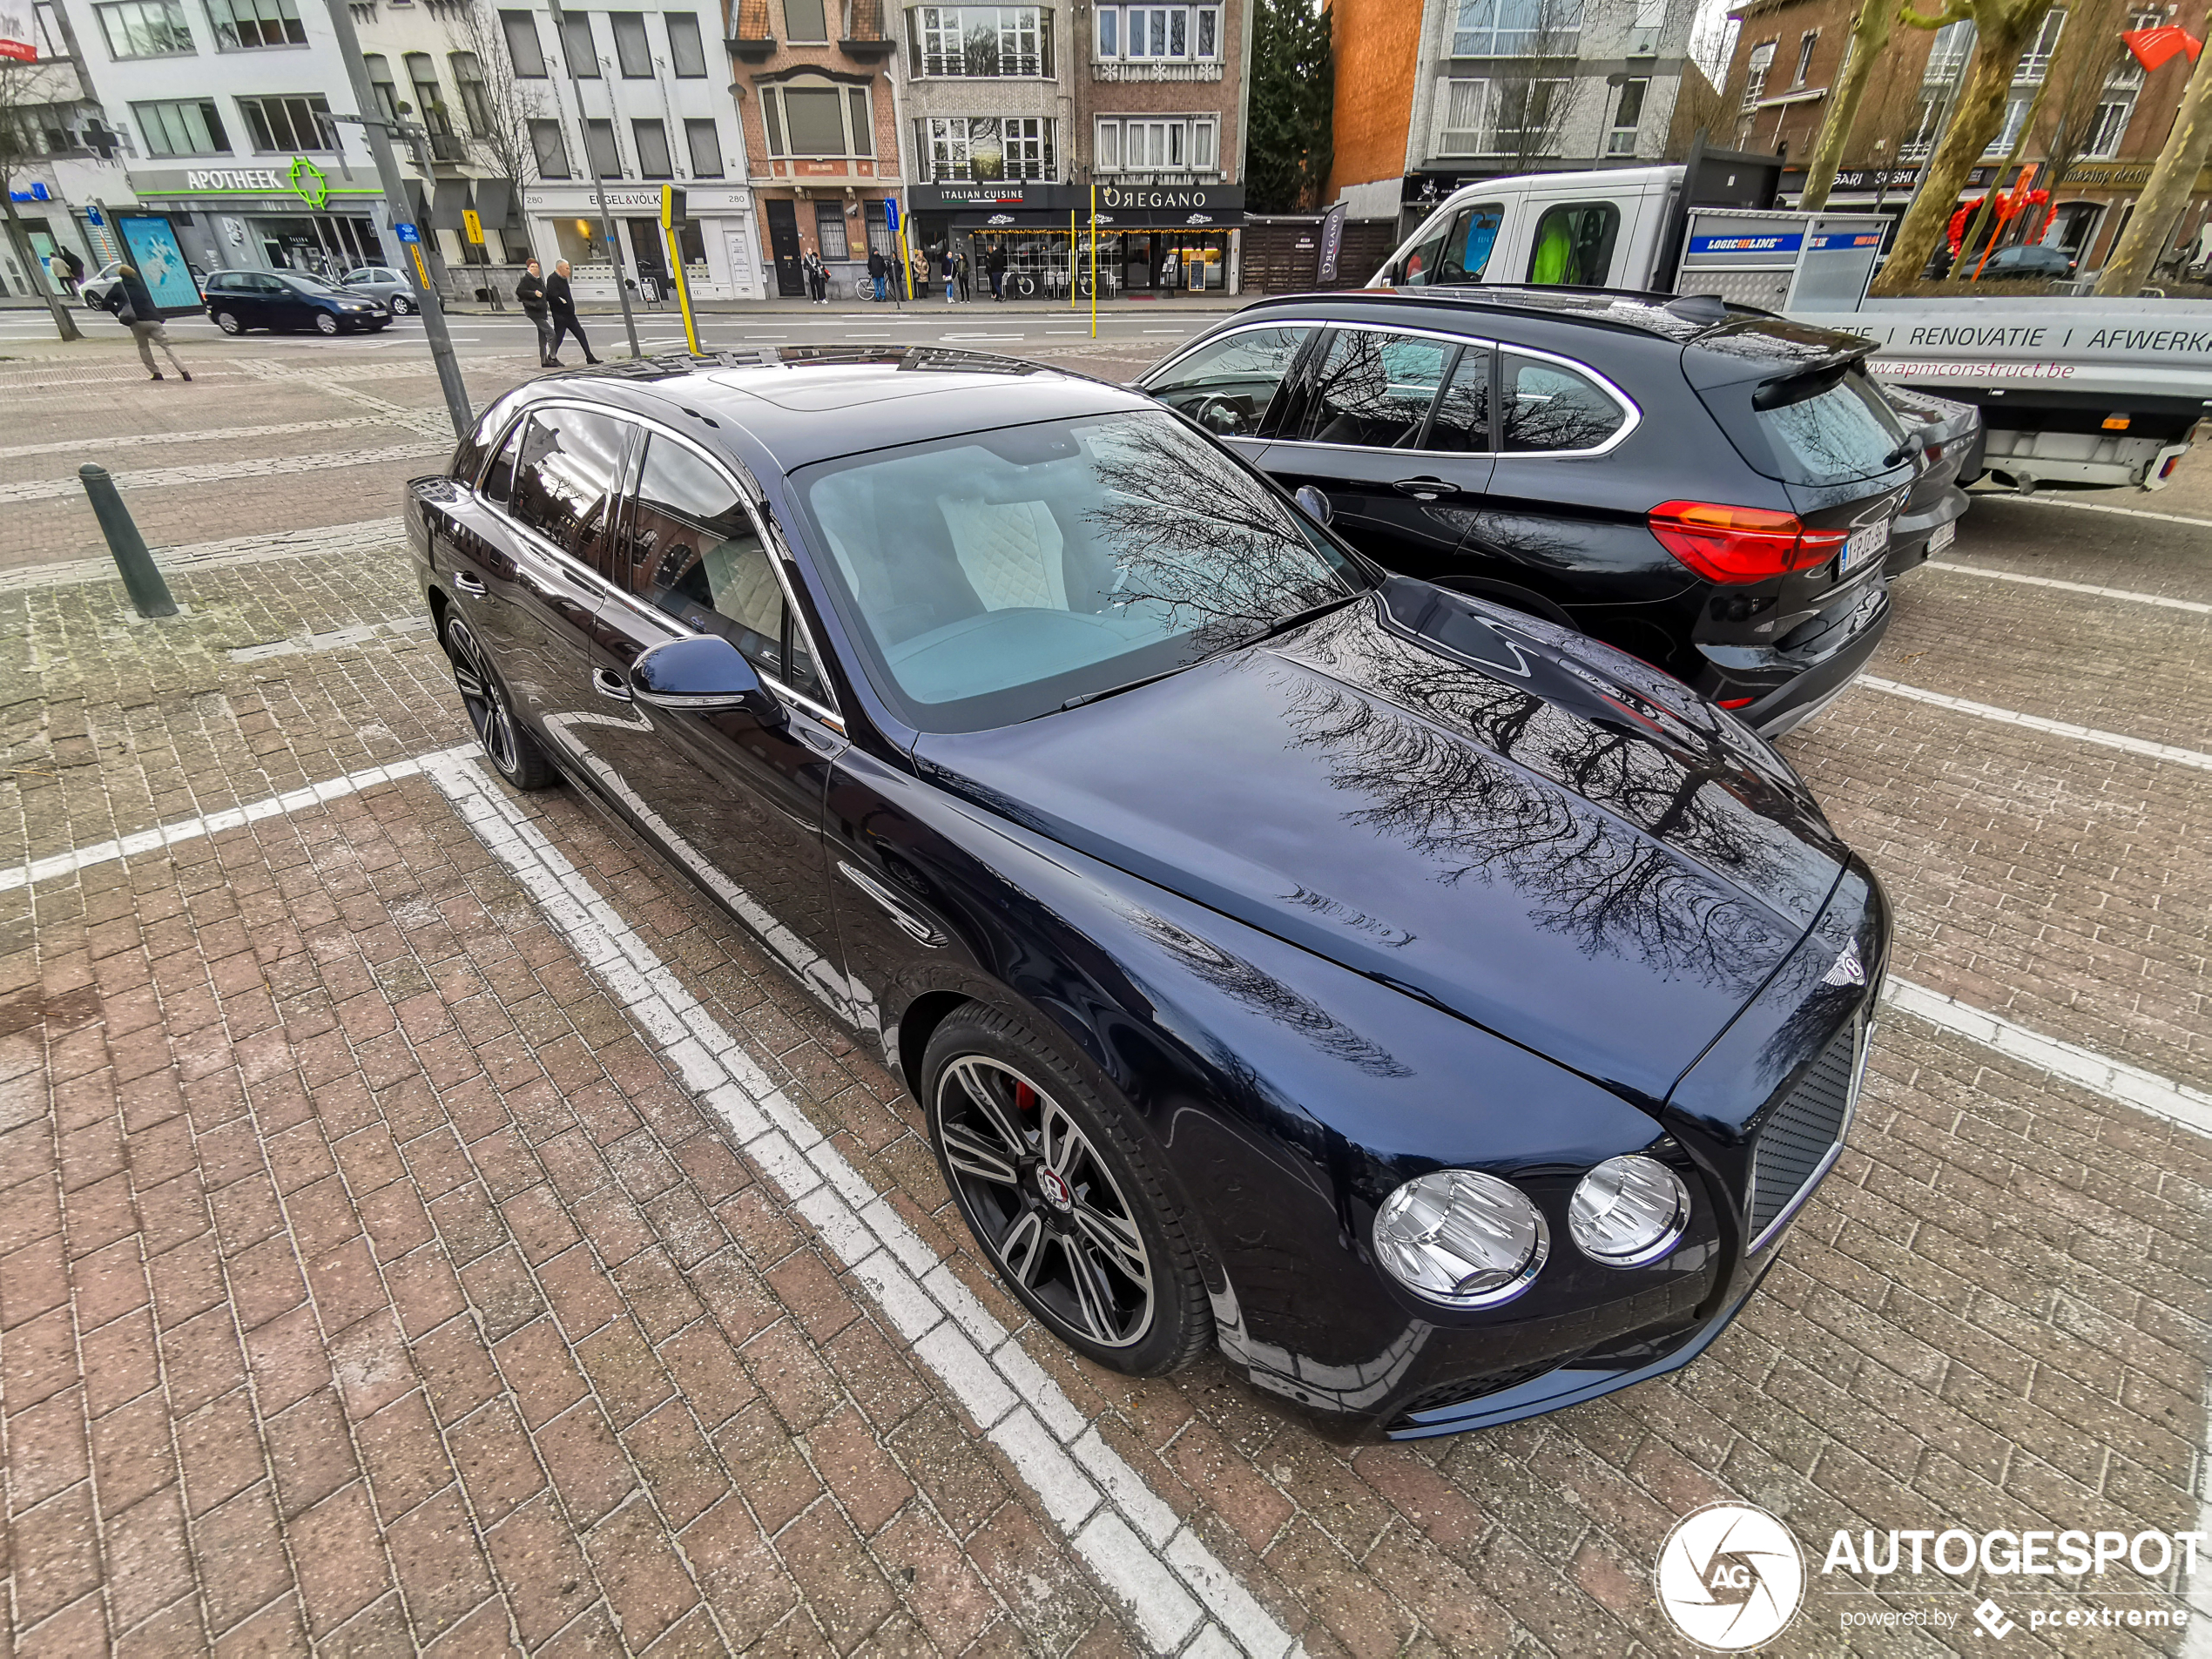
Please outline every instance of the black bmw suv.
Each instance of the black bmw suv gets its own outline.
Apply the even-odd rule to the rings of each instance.
[[[1770,737],[1788,731],[1841,691],[1873,653],[1891,616],[1884,569],[1893,523],[1924,465],[1920,448],[1865,375],[1867,341],[1710,299],[1488,286],[1281,296],[1249,306],[1139,379],[1141,387],[1214,433],[1327,515],[1339,530],[1382,564],[1569,625],[1657,665]]]

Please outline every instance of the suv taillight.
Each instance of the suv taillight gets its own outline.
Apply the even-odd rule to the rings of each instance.
[[[1687,501],[1670,501],[1650,509],[1648,522],[1651,532],[1675,557],[1712,581],[1727,583],[1751,583],[1816,566],[1835,556],[1849,538],[1849,529],[1809,529],[1791,513]]]

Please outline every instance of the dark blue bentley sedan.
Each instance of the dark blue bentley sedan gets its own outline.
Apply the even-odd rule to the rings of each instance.
[[[1884,898],[1784,762],[1746,728],[1651,668],[1560,627],[1375,569],[1205,432],[1139,394],[1063,373],[963,353],[828,350],[648,363],[538,380],[491,408],[445,475],[412,483],[406,517],[432,615],[489,761],[516,788],[566,779],[665,852],[881,1055],[915,1094],[952,1195],[1011,1292],[1068,1344],[1107,1367],[1157,1375],[1217,1347],[1257,1388],[1342,1433],[1419,1436],[1495,1424],[1586,1399],[1684,1365],[1716,1337],[1775,1258],[1778,1238],[1842,1148],[1890,936]]]

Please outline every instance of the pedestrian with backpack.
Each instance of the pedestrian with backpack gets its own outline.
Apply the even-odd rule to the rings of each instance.
[[[153,347],[158,344],[182,381],[189,383],[192,378],[175,353],[156,306],[136,266],[125,263],[119,267],[115,282],[109,289],[105,304],[132,334],[152,380],[165,379],[153,356]]]

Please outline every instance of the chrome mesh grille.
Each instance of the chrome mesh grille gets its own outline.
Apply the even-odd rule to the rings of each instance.
[[[1750,1224],[1754,1247],[1789,1206],[1842,1136],[1850,1105],[1855,1071],[1855,1022],[1840,1031],[1761,1131],[1755,1152]]]

